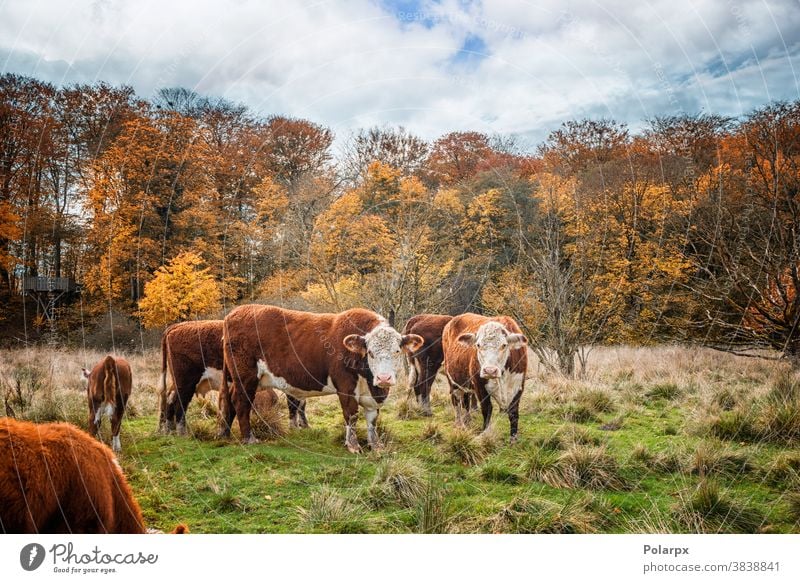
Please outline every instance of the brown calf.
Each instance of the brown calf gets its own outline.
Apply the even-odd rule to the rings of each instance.
[[[111,419],[112,441],[112,448],[116,453],[122,450],[119,436],[121,424],[132,388],[132,375],[130,365],[124,358],[109,355],[95,365],[91,372],[86,369],[82,369],[83,379],[87,386],[89,413],[88,425],[90,434],[96,437],[100,427],[103,415]]]
[[[487,317],[471,313],[466,313],[455,317],[445,326],[442,341],[445,371],[450,385],[451,398],[456,414],[456,423],[466,425],[469,421],[469,403],[467,399],[470,393],[474,394],[479,402],[483,418],[483,429],[487,430],[491,418],[493,400],[509,415],[511,443],[516,441],[518,430],[519,404],[522,394],[527,366],[526,338],[514,320],[508,316]]]
[[[424,342],[421,348],[407,356],[410,370],[409,383],[413,388],[418,402],[426,416],[431,416],[430,395],[431,387],[444,358],[442,347],[442,333],[445,326],[453,316],[433,314],[421,314],[412,317],[407,322],[403,330],[403,334],[416,334],[422,337]]]
[[[257,441],[251,434],[249,415],[258,386],[277,389],[298,399],[337,394],[345,420],[345,444],[352,453],[360,451],[355,429],[359,406],[363,407],[367,421],[369,446],[375,448],[380,446],[375,425],[380,409],[397,379],[397,372],[402,366],[402,351],[415,351],[424,342],[419,335],[401,335],[376,313],[362,309],[353,309],[337,314],[316,314],[263,305],[243,305],[232,310],[225,319],[224,361],[227,374],[223,374],[223,384],[220,400],[226,399],[227,404],[220,408],[220,436],[229,436],[234,414],[238,421],[242,439],[251,443]],[[232,389],[227,388],[227,376],[233,379]]]

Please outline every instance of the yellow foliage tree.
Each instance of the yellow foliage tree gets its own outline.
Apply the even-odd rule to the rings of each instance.
[[[139,302],[139,314],[146,328],[157,328],[175,322],[207,316],[220,309],[221,292],[218,284],[207,268],[203,268],[203,261],[196,253],[184,252],[174,258],[169,264],[158,269],[151,280],[146,284],[144,296]]]

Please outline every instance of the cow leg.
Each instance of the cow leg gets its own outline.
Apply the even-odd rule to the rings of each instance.
[[[97,407],[94,402],[90,401],[89,408],[89,417],[87,425],[89,434],[96,438],[100,429],[101,417],[98,413]]]
[[[111,441],[113,451],[118,453],[121,452],[121,448],[120,435],[121,425],[125,410],[127,399],[124,398],[120,399],[118,398],[114,412],[111,421],[112,436]]]
[[[337,388],[345,423],[345,444],[348,450],[352,453],[361,453],[361,448],[358,442],[356,431],[356,424],[358,417],[358,404],[355,398],[350,394],[346,394]]]
[[[482,430],[486,431],[489,426],[491,420],[493,408],[490,395],[485,391],[481,391],[479,400],[480,404],[481,413],[483,418],[483,425]]]
[[[232,401],[232,385],[224,380],[220,389],[218,397],[218,425],[217,438],[228,438],[231,434],[231,429],[236,413]]]
[[[464,426],[469,427],[471,423],[471,409],[470,405],[472,397],[471,391],[467,390],[462,392],[462,402],[463,412]]]
[[[415,391],[417,392],[418,402],[422,409],[423,416],[432,416],[430,401],[430,395],[431,387],[435,379],[436,370],[432,370],[433,366],[429,359],[425,359],[424,366],[421,367],[423,372],[423,378],[417,379],[418,387],[415,387]]]
[[[518,436],[519,407],[521,399],[522,390],[520,390],[513,398],[508,408],[508,416],[510,424],[510,443],[513,444],[517,442]]]
[[[298,418],[299,428],[308,428],[309,424],[306,415],[306,406],[307,402],[306,399],[301,399],[299,403],[298,410],[299,420]]]
[[[451,402],[454,408],[455,418],[455,423],[456,427],[466,428],[467,424],[465,421],[465,417],[463,409],[463,398],[462,389],[455,387],[456,388],[451,387]]]
[[[287,394],[287,401],[289,412],[290,422],[290,426],[296,428],[308,428],[308,423],[305,414],[305,406],[306,402],[305,399],[298,399]]]
[[[181,386],[177,392],[178,397],[177,399],[178,403],[174,410],[176,431],[178,435],[184,436],[187,435],[186,420],[185,421],[186,412],[194,394],[194,390],[190,388],[185,389]]]
[[[368,433],[368,444],[372,450],[380,450],[383,446],[378,436],[376,424],[380,411],[379,409],[365,409],[364,412],[367,423]]]
[[[250,420],[250,416],[256,391],[257,378],[254,383],[250,383],[251,387],[247,388],[237,383],[233,396],[233,402],[242,440],[244,443],[251,444],[258,443],[258,439],[252,435]]]

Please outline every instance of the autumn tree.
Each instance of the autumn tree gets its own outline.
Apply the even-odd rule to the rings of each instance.
[[[429,145],[422,139],[410,133],[404,127],[400,126],[396,128],[391,127],[362,129],[352,135],[345,146],[342,162],[342,171],[349,182],[355,184],[360,182],[365,176],[371,164],[378,162],[395,169],[403,176],[419,175],[422,170],[429,151]]]
[[[706,308],[695,324],[703,335],[720,348],[731,349],[752,346],[767,346],[782,352],[797,367],[800,363],[800,302],[797,292],[800,281],[800,240],[797,229],[800,221],[800,102],[776,103],[754,111],[721,142],[719,163],[703,176],[701,198],[697,211],[691,241],[693,264],[697,271],[690,285]]]
[[[158,269],[151,280],[145,285],[144,294],[138,304],[140,316],[145,328],[159,328],[175,322],[208,317],[219,311],[221,295],[219,286],[200,256],[191,252],[185,252],[178,255],[167,264]]]

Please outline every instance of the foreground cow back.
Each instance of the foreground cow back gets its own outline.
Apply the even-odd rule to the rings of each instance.
[[[527,342],[516,322],[508,316],[487,317],[471,313],[467,313],[453,318],[444,328],[442,341],[445,371],[450,385],[451,396],[458,424],[467,424],[469,420],[469,393],[476,395],[482,413],[484,431],[489,427],[494,401],[509,417],[511,442],[516,441],[518,430],[519,404],[522,394],[527,366]]]
[[[111,419],[112,447],[114,451],[121,451],[121,446],[119,434],[126,406],[132,390],[132,373],[129,363],[123,358],[109,355],[97,363],[91,371],[83,369],[83,379],[86,384],[89,409],[89,418],[88,422],[89,432],[96,437],[99,431],[103,417]]]
[[[65,423],[36,424],[3,417],[0,422],[0,529],[7,533],[122,533],[135,534],[145,532],[141,511],[112,452],[109,448],[73,426]]]
[[[404,328],[403,334],[416,334],[424,338],[422,347],[408,355],[409,366],[410,370],[409,383],[413,389],[418,402],[426,416],[431,416],[430,392],[437,373],[443,361],[444,357],[442,346],[442,335],[445,325],[451,321],[453,316],[434,314],[420,314],[409,319]]]
[[[237,419],[243,441],[254,442],[249,417],[256,390],[260,387],[279,390],[298,399],[330,395],[338,395],[345,421],[345,443],[351,452],[361,450],[354,432],[359,406],[363,407],[368,426],[368,440],[371,447],[379,447],[376,424],[380,409],[397,380],[397,373],[402,366],[403,350],[414,350],[422,345],[422,338],[415,335],[400,336],[379,314],[363,309],[348,310],[339,314],[315,314],[262,305],[245,305],[232,310],[225,320],[224,341],[225,368],[233,382],[229,391],[224,381],[220,401],[227,400],[227,405],[221,406],[220,435],[229,435],[234,415]]]

